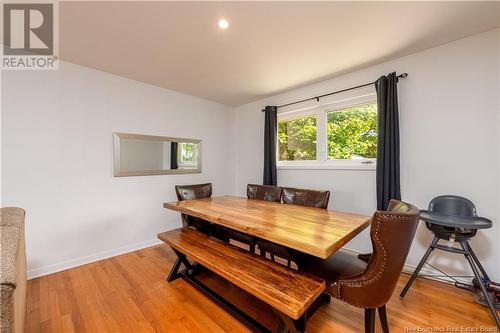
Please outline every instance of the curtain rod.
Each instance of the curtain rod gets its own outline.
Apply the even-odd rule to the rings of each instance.
[[[372,85],[376,83],[376,81],[375,81],[373,82],[372,82],[356,86],[336,91],[321,95],[304,99],[285,104],[277,106],[277,108],[280,108],[300,103],[312,100],[317,100],[315,101],[319,102],[319,99],[328,96],[360,88]],[[409,75],[407,73],[403,73],[399,75],[398,74],[397,78],[405,78]],[[262,110],[263,113],[266,110]]]

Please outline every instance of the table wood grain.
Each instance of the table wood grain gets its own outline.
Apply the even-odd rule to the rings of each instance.
[[[219,225],[239,231],[305,253],[325,259],[340,248],[371,224],[371,217],[367,216],[343,212],[263,201],[230,196],[164,203],[165,208],[203,219]]]

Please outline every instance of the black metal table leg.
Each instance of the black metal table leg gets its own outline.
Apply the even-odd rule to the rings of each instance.
[[[405,295],[418,275],[418,274],[423,266],[427,260],[429,256],[434,249],[434,247],[440,239],[436,236],[435,236],[431,244],[427,250],[419,263],[408,281],[404,288],[400,294],[400,298],[404,298]]]
[[[182,278],[192,286],[198,290],[224,310],[234,317],[253,332],[260,333],[270,333],[271,331],[234,305],[218,294],[210,288],[194,277],[192,270],[185,270],[179,273]]]

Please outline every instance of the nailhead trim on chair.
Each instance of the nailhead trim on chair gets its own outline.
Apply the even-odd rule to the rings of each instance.
[[[368,308],[364,306],[350,302],[341,296],[341,289],[343,286],[352,287],[359,287],[368,285],[373,283],[380,279],[380,278],[384,273],[387,261],[387,252],[381,242],[378,236],[380,230],[381,224],[381,217],[392,219],[393,218],[403,219],[407,219],[414,218],[411,216],[400,216],[402,215],[395,216],[391,214],[385,214],[377,214],[376,227],[374,237],[379,246],[383,252],[383,261],[381,270],[371,279],[365,281],[359,282],[346,282],[342,280],[338,281],[337,291],[338,299],[344,302],[357,307],[362,308]]]

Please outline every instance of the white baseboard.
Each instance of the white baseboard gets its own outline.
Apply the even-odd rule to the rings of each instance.
[[[69,260],[54,264],[32,269],[28,270],[27,274],[28,280],[31,279],[47,275],[72,268],[87,264],[112,257],[131,252],[144,248],[163,243],[157,239],[153,239],[143,242],[137,243],[114,249],[91,255],[77,258]]]
[[[419,272],[419,278],[423,278],[435,281],[451,284],[456,283],[452,279],[445,277],[433,277],[428,275],[442,275],[442,273],[431,268],[425,265]],[[410,265],[405,263],[403,270],[404,273],[411,274],[416,270],[416,266]],[[367,252],[362,252],[350,249],[345,248],[341,248],[340,250],[352,254],[357,255],[361,253],[365,253]],[[455,278],[456,280],[466,284],[470,284],[472,279],[472,278],[468,279],[462,278]]]

